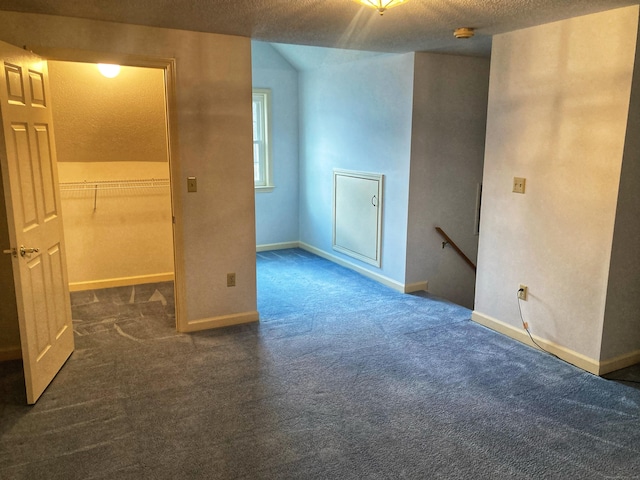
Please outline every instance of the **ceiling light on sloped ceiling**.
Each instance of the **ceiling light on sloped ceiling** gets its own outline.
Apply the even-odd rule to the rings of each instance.
[[[107,78],[115,78],[120,72],[121,67],[119,65],[111,64],[98,64],[97,67],[101,74]]]
[[[375,9],[382,15],[388,9],[405,3],[409,0],[354,0],[366,6],[371,7]]]
[[[469,27],[461,27],[454,30],[454,36],[459,39],[465,39],[472,38],[475,34],[474,30],[476,29]]]

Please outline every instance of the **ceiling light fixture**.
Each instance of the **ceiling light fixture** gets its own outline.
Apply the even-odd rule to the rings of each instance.
[[[409,0],[354,0],[359,3],[376,9],[381,16],[388,9],[402,4],[407,2]]]
[[[98,64],[97,66],[102,75],[108,78],[115,78],[120,72],[120,68],[122,68],[118,65],[110,64]]]
[[[470,27],[462,27],[454,30],[454,36],[459,39],[467,39],[473,37],[475,33],[474,32],[475,29]]]

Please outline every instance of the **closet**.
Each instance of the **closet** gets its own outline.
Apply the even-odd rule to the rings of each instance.
[[[49,61],[49,69],[54,118],[60,187],[70,289],[72,292],[173,280],[173,241],[169,173],[164,73],[162,69],[121,66],[117,75],[111,78],[104,76],[95,64],[54,61]]]

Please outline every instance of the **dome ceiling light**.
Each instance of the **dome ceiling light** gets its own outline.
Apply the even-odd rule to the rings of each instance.
[[[467,39],[473,37],[475,33],[474,32],[475,29],[470,27],[462,27],[454,30],[454,36],[459,39]]]
[[[377,10],[381,16],[386,10],[393,7],[406,3],[409,0],[354,0],[366,6],[371,7]]]
[[[101,74],[107,78],[115,78],[120,72],[120,67],[119,65],[109,64],[98,64],[97,66]]]

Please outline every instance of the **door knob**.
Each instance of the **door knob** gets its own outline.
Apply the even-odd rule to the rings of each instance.
[[[21,246],[20,249],[20,254],[23,258],[26,254],[30,254],[39,252],[39,249],[37,248],[27,248],[23,246]]]

